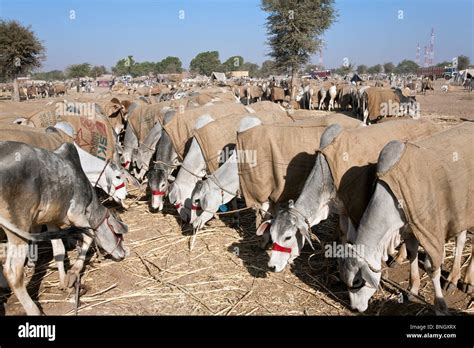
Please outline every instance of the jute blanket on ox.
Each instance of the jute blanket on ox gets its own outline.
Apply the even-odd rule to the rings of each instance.
[[[443,130],[442,126],[423,120],[397,120],[369,126],[345,130],[338,135],[332,142],[320,151],[325,157],[329,165],[339,199],[342,201],[353,224],[357,227],[373,193],[373,187],[376,177],[376,165],[380,151],[390,140],[398,140],[403,141],[421,139]]]
[[[391,89],[388,89],[373,87],[365,90],[368,96],[368,116],[370,120],[374,120],[381,116],[382,116],[382,110],[386,111],[384,116],[397,116],[390,113],[390,105],[399,104],[400,102],[399,96]],[[398,108],[393,108],[393,110],[398,110]]]
[[[32,124],[34,127],[41,128],[45,128],[49,126],[54,126],[58,121],[58,110],[56,104],[51,104],[53,105],[43,106],[41,110],[34,113],[27,117],[28,121],[28,124]],[[59,106],[61,103],[57,103],[59,108]]]
[[[474,123],[466,122],[457,126],[426,139],[414,142],[408,142],[400,160],[389,171],[382,173],[378,173],[378,178],[386,183],[401,205],[410,226],[417,239],[432,259],[434,268],[439,267],[442,262],[445,242],[460,232],[474,226],[474,144],[473,140],[474,128]]]
[[[262,101],[254,103],[252,105],[247,107],[249,108],[257,113],[263,111],[283,111],[284,109],[279,104],[271,102],[272,101]]]
[[[146,137],[157,122],[160,122],[162,125],[164,114],[166,113],[162,112],[164,106],[161,102],[157,104],[147,105],[141,105],[134,109],[128,119],[128,122],[131,126],[133,131],[138,138],[139,142],[143,142]]]
[[[55,150],[65,142],[71,142],[74,140],[66,134],[59,130],[58,133],[46,133],[44,128],[36,128],[13,124],[0,127],[0,141],[13,141],[25,143],[30,145],[48,150]]]
[[[235,147],[237,136],[237,132],[241,119],[250,115],[246,114],[234,115],[222,118],[210,123],[199,129],[195,130],[194,136],[200,147],[205,160],[208,172],[212,173],[227,159],[226,154],[223,150],[228,146]],[[276,112],[268,111],[264,111],[251,115],[259,118],[265,124],[293,122],[283,111]]]
[[[277,101],[284,100],[285,98],[285,93],[283,88],[277,87],[273,87],[271,90],[271,100],[273,101]]]
[[[261,204],[269,199],[273,202],[280,202],[297,198],[303,187],[306,179],[314,165],[315,159],[315,153],[319,145],[320,137],[324,131],[327,120],[322,124],[322,118],[283,124],[264,125],[252,128],[237,135],[237,144],[240,187],[248,207],[259,208]]]
[[[77,145],[87,152],[103,160],[112,160],[114,154],[116,142],[116,138],[114,130],[105,118],[99,115],[94,117],[74,116],[60,116],[60,120],[71,124],[75,132],[75,141]]]
[[[169,135],[174,148],[177,153],[180,160],[183,159],[188,141],[194,134],[196,121],[199,117],[207,114],[216,120],[217,119],[231,115],[249,114],[244,105],[235,103],[229,103],[227,104],[218,104],[210,106],[205,106],[186,110],[182,113],[176,113],[172,120],[163,127],[164,131]]]

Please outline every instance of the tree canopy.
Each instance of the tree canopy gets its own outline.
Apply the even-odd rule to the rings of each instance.
[[[79,78],[89,76],[91,75],[91,65],[88,63],[83,63],[81,64],[74,64],[67,67],[66,71],[66,75],[70,78]]]
[[[190,67],[191,71],[195,72],[200,74],[209,76],[213,71],[218,71],[222,70],[221,63],[219,57],[219,53],[216,51],[209,51],[205,52],[200,52],[190,63]]]
[[[460,55],[459,57],[458,55],[458,70],[462,70],[467,69],[470,65],[470,58],[464,55]]]
[[[271,49],[269,56],[273,58],[278,68],[289,69],[295,71],[308,62],[310,58],[321,46],[321,41],[320,37],[331,25],[336,17],[336,12],[334,8],[334,0],[287,0],[283,1],[267,0],[262,0],[261,8],[268,13],[266,24],[268,36],[268,43]]]
[[[416,73],[417,69],[419,68],[418,64],[411,60],[402,60],[397,66],[394,71],[395,73],[400,74]]]

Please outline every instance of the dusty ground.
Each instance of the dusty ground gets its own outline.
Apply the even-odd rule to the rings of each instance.
[[[339,281],[335,260],[324,258],[322,246],[316,246],[315,256],[310,248],[306,247],[293,266],[278,274],[269,272],[266,266],[270,253],[259,248],[259,241],[255,235],[255,221],[252,212],[241,213],[240,227],[232,226],[231,216],[211,221],[208,227],[198,235],[193,251],[189,251],[190,226],[181,226],[179,218],[172,207],[166,206],[163,213],[151,214],[145,201],[139,199],[141,195],[136,190],[128,202],[132,205],[129,210],[120,212],[121,217],[130,226],[126,241],[131,251],[129,257],[119,263],[93,256],[81,278],[88,291],[81,297],[80,315],[159,315],[163,314],[188,315],[354,315],[348,305],[348,298],[345,288]],[[29,289],[47,315],[74,315],[73,295],[58,290],[58,276],[48,243],[40,244],[41,256],[35,271],[28,269]],[[447,124],[456,124],[461,116],[474,119],[474,99],[463,90],[445,94],[438,90],[416,98],[422,106],[422,115]],[[432,308],[422,303],[409,302],[400,295],[401,291],[384,282],[373,298],[366,315],[424,315],[433,313]],[[458,289],[447,295],[448,304],[454,314],[473,314],[472,300]],[[408,287],[408,263],[384,269],[383,276],[397,282],[403,289]],[[12,315],[25,313],[15,296],[5,292],[1,298],[0,314]],[[332,242],[331,237],[338,221],[334,216],[314,229],[324,244]],[[432,286],[426,274],[422,272],[421,297],[432,303]],[[451,267],[453,242],[447,246],[447,258],[445,270]],[[463,258],[464,272],[470,251],[470,243],[466,244]],[[68,257],[74,261],[75,252],[72,247]]]

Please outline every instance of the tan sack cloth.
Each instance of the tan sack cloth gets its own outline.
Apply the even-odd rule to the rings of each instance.
[[[36,147],[42,148],[48,150],[55,150],[65,142],[73,142],[73,139],[59,129],[57,133],[46,133],[44,128],[37,128],[20,125],[12,124],[10,125],[2,125],[0,128],[0,141],[12,141],[24,143]]]
[[[241,121],[244,117],[251,116],[257,117],[265,124],[288,122],[293,122],[281,109],[279,113],[269,112],[261,112],[249,115],[248,114],[236,115],[225,117],[212,122],[194,132],[194,136],[200,147],[205,160],[208,173],[212,173],[228,158],[220,158],[225,155],[222,152],[227,145],[235,146],[237,138],[237,131]]]
[[[283,88],[277,87],[272,87],[271,90],[271,100],[274,101],[283,101],[285,98],[285,93]]]
[[[140,105],[134,109],[128,118],[128,121],[131,126],[133,131],[138,138],[139,142],[143,142],[146,137],[157,122],[162,124],[165,113],[163,112],[163,108],[167,105],[164,103],[158,103],[156,104]]]
[[[104,117],[98,115],[94,118],[81,116],[61,116],[61,121],[67,122],[71,124],[75,131],[75,141],[77,145],[87,152],[103,160],[113,160],[116,143],[116,136],[114,130]]]
[[[339,199],[342,201],[353,224],[357,227],[373,193],[373,187],[376,177],[376,165],[380,151],[389,142],[393,140],[407,141],[428,137],[443,130],[443,127],[426,120],[395,120],[389,122],[353,129],[344,130],[328,145],[320,151],[325,157],[329,165]]]
[[[474,123],[465,122],[459,125],[426,139],[414,142],[408,142],[400,160],[386,172],[378,174],[378,178],[387,184],[403,209],[409,224],[415,236],[432,260],[435,268],[441,267],[443,259],[444,246],[447,240],[464,230],[474,227]]]
[[[248,207],[258,208],[269,199],[274,203],[298,198],[306,179],[315,163],[315,153],[319,145],[320,137],[330,121],[330,117],[310,119],[291,123],[267,125],[261,125],[237,134],[237,147],[240,187]],[[361,123],[354,119],[352,126],[356,127]]]
[[[209,115],[216,120],[216,119],[232,115],[248,114],[248,112],[244,105],[235,103],[228,103],[226,104],[219,104],[208,106],[204,106],[192,109],[188,109],[181,113],[177,112],[170,122],[163,126],[164,131],[169,135],[173,146],[178,155],[179,159],[183,160],[187,143],[190,138],[194,135],[195,128],[195,124],[198,118],[204,115]]]
[[[368,116],[371,121],[376,119],[382,115],[382,104],[387,105],[383,108],[387,114],[382,116],[398,116],[390,114],[390,105],[398,104],[399,106],[400,101],[399,97],[393,90],[389,89],[374,87],[372,87],[365,90],[368,96]]]
[[[279,105],[279,104],[269,101],[261,101],[252,104],[248,106],[247,107],[254,111],[256,113],[258,113],[262,111],[282,111],[286,110]]]

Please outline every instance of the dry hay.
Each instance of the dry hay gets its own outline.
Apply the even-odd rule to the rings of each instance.
[[[227,315],[354,315],[349,308],[346,287],[338,281],[336,260],[323,257],[324,249],[315,243],[317,251],[313,257],[311,249],[306,247],[293,266],[280,274],[267,271],[268,252],[259,248],[259,240],[255,235],[254,213],[246,212],[241,214],[239,228],[230,226],[233,219],[229,216],[211,222],[198,236],[195,248],[191,253],[188,247],[191,232],[189,226],[181,226],[175,210],[170,206],[165,206],[164,214],[150,214],[146,202],[131,200],[132,208],[120,215],[130,228],[126,241],[131,250],[129,257],[119,263],[94,257],[86,268],[82,280],[88,291],[82,297],[78,315]],[[74,315],[73,295],[58,290],[58,276],[49,245],[42,243],[40,247],[44,257],[37,271],[43,275],[41,279],[33,278],[28,287],[39,288],[39,302],[47,315]],[[400,291],[384,283],[374,296],[367,314],[394,315],[423,315],[432,314],[432,307],[417,303],[399,303]],[[337,225],[337,219],[333,217],[322,223],[315,229],[323,243],[331,243],[333,232]],[[384,275],[407,288],[408,264],[384,270]],[[469,299],[458,290],[456,296],[448,297],[448,304],[468,312]],[[433,299],[431,282],[422,271],[422,286],[419,293],[431,303]],[[6,306],[6,315],[23,313],[23,309],[13,295]],[[453,243],[447,245],[448,265],[452,254]],[[470,246],[466,245],[463,260],[465,269]],[[75,250],[68,253],[71,260],[75,259]],[[31,276],[31,269],[26,273]]]

